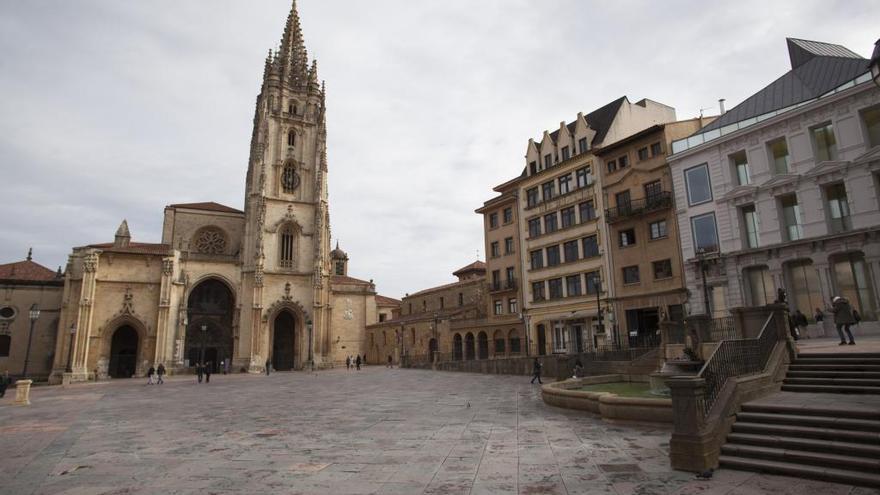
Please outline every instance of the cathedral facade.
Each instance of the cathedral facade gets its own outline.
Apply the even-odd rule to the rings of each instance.
[[[267,365],[280,370],[331,366],[349,355],[364,354],[365,327],[380,320],[379,313],[395,311],[393,299],[380,297],[378,305],[374,283],[348,277],[348,255],[338,248],[331,250],[328,206],[325,91],[318,78],[316,61],[309,62],[294,1],[279,48],[265,60],[262,86],[257,98],[245,188],[244,211],[211,202],[174,204],[165,208],[161,243],[135,243],[125,220],[120,226],[113,241],[74,248],[66,267],[52,381],[136,376],[161,363],[174,372],[182,372],[199,363],[235,371],[262,372]]]

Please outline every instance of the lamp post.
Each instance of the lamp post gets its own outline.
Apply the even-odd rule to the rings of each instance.
[[[309,367],[312,372],[314,370],[313,353],[313,324],[311,319],[308,319],[306,322],[308,333],[309,342],[308,349],[308,357]]]
[[[872,78],[875,84],[880,88],[880,40],[879,38],[875,44],[873,53],[869,63]]]
[[[71,324],[69,331],[70,338],[69,341],[69,348],[66,369],[66,373],[72,373],[72,357],[74,350],[74,338],[76,331],[76,324]]]
[[[204,361],[206,348],[206,346],[207,324],[201,324],[202,340],[202,345],[201,347],[199,365],[205,365]]]
[[[29,313],[30,327],[28,341],[22,374],[23,378],[27,379],[27,370],[28,366],[30,349],[31,349],[32,339],[35,323],[40,315],[40,310],[37,304],[35,302],[30,308]]]
[[[432,363],[436,361],[436,354],[438,353],[439,343],[438,335],[439,315],[436,311],[433,314],[433,322],[432,331],[434,346],[430,349],[431,355],[431,361]]]

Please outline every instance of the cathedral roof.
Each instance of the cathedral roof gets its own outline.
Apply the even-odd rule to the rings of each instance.
[[[330,278],[332,283],[346,284],[361,285],[371,285],[371,282],[347,276],[339,275],[334,275]]]
[[[168,208],[182,208],[220,212],[244,214],[244,212],[240,210],[214,202],[197,202],[195,203],[182,203],[169,205]]]
[[[85,247],[101,249],[105,251],[138,254],[147,254],[166,255],[171,253],[171,246],[167,244],[155,243],[142,243],[132,242],[123,247],[115,245],[112,241],[111,243],[105,243],[91,244]]]
[[[401,306],[401,301],[390,297],[379,295],[375,297],[377,305],[384,306]]]
[[[0,280],[36,282],[43,282],[56,280],[60,280],[59,273],[29,259],[23,261],[5,264],[0,264]]]

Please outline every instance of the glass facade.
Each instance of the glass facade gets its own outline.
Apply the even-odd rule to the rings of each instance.
[[[845,185],[841,183],[826,186],[825,191],[831,233],[838,233],[847,231],[851,228],[849,219],[850,215]]]
[[[846,255],[834,258],[833,265],[837,295],[847,298],[854,309],[858,310],[864,320],[876,320],[876,307],[874,307],[874,292],[867,267],[862,253],[851,253]]]
[[[746,153],[745,151],[741,151],[729,156],[739,185],[746,185],[751,184],[750,169]]]
[[[815,147],[816,157],[816,161],[822,161],[835,160],[838,158],[835,137],[832,124],[830,122],[823,125],[816,127],[811,130]]]
[[[768,149],[771,160],[771,165],[772,169],[775,174],[785,174],[789,173],[789,154],[785,138],[781,138],[768,143]]]
[[[691,206],[712,200],[711,186],[707,164],[703,164],[685,171],[685,179],[687,191],[688,201]]]
[[[694,247],[697,252],[714,252],[719,250],[715,216],[714,212],[691,218]]]
[[[792,194],[780,197],[780,203],[784,228],[785,240],[790,241],[794,241],[803,238],[803,223],[801,209],[795,194]]]
[[[750,248],[755,248],[759,247],[759,219],[754,205],[749,205],[741,208],[744,227],[745,241],[745,247]]]

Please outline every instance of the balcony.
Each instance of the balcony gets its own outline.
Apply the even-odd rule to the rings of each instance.
[[[613,223],[644,214],[665,209],[672,207],[672,193],[664,191],[645,198],[633,200],[621,206],[606,209],[606,218],[608,223]]]
[[[493,281],[487,283],[488,289],[490,293],[503,292],[517,289],[517,284],[516,279],[509,279],[505,281]]]

